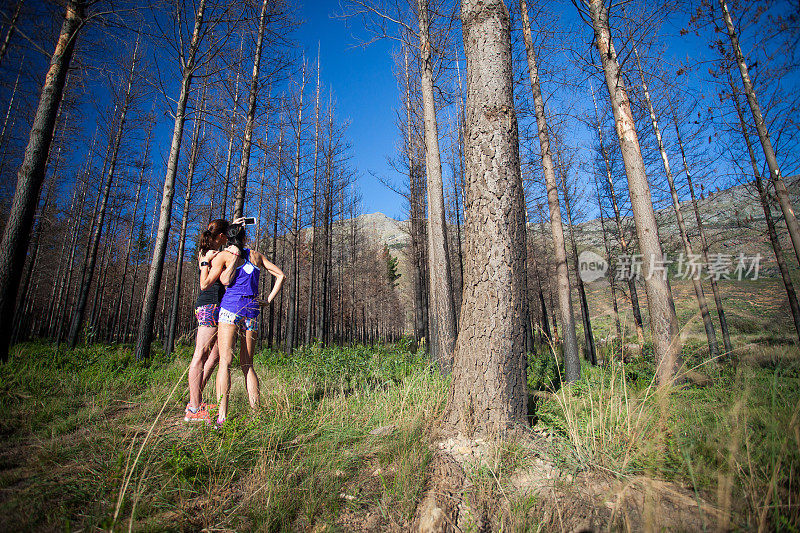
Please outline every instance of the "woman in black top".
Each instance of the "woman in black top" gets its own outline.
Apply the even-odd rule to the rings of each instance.
[[[226,288],[217,281],[198,294],[195,313],[198,321],[195,349],[188,373],[190,399],[186,407],[184,421],[204,421],[210,423],[209,409],[215,406],[202,402],[202,392],[219,360],[219,354],[217,342],[217,330],[219,315],[219,305]],[[209,224],[208,229],[204,231],[198,246],[198,260],[201,285],[208,275],[211,263],[218,251],[227,241],[226,234],[229,224],[226,219],[216,219]]]

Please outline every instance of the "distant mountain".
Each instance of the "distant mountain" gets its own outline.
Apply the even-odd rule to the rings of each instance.
[[[709,193],[702,199],[698,199],[698,205],[708,238],[711,252],[736,255],[740,252],[749,255],[762,253],[762,276],[778,276],[770,243],[766,235],[766,223],[754,184],[744,184]],[[393,256],[398,258],[398,270],[401,274],[397,288],[406,315],[404,319],[409,327],[413,316],[413,274],[410,261],[410,236],[407,221],[398,221],[379,212],[357,216],[359,232],[378,246],[386,245]],[[671,205],[656,211],[660,235],[666,253],[672,255],[683,251],[674,211]],[[575,227],[576,237],[579,250],[590,249],[604,255],[600,220],[597,218],[578,223]],[[680,206],[692,242],[699,254],[700,248],[696,222],[691,200],[684,200]],[[785,179],[795,207],[800,206],[800,176],[793,176]],[[772,214],[776,221],[782,220],[782,214],[776,201],[772,203]],[[777,224],[788,251],[790,245],[784,223]],[[623,223],[630,235],[633,231],[633,222],[630,217],[624,217]],[[540,229],[537,224],[529,224],[530,234],[538,238]],[[607,230],[616,233],[613,219],[606,219]],[[549,234],[549,226],[544,226],[545,234]]]

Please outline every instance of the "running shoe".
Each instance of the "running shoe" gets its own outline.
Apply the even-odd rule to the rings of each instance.
[[[185,422],[205,422],[210,425],[211,419],[208,411],[201,406],[197,411],[198,412],[193,412],[187,408],[184,419]]]

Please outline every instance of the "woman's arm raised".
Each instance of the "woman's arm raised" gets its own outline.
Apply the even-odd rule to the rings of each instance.
[[[269,261],[261,254],[254,250],[252,252],[259,264],[256,265],[264,268],[271,274],[276,277],[276,281],[267,299],[267,303],[271,303],[281,289],[286,276],[281,269]]]
[[[205,290],[218,280],[227,266],[228,262],[235,263],[236,257],[233,257],[230,253],[224,252],[219,252],[214,256],[210,266],[204,275],[202,267],[201,269],[200,284],[201,290]]]

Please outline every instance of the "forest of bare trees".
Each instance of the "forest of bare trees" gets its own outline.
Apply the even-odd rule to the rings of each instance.
[[[93,365],[93,349],[126,371],[161,372],[186,384],[173,367],[196,343],[195,303],[200,292],[200,236],[217,219],[255,219],[246,225],[248,243],[281,270],[261,275],[256,360],[239,360],[243,371],[268,368],[263,405],[252,399],[247,421],[221,415],[213,429],[231,441],[273,424],[241,458],[213,460],[219,479],[258,489],[239,499],[208,501],[234,511],[270,484],[270,468],[281,470],[278,485],[304,486],[281,504],[287,515],[263,528],[315,530],[334,500],[358,514],[361,496],[379,484],[386,494],[370,522],[424,531],[513,530],[508,521],[457,522],[468,492],[499,501],[535,474],[552,477],[542,458],[564,452],[558,461],[577,465],[552,485],[552,495],[589,471],[623,488],[587,505],[615,516],[627,490],[683,496],[682,509],[703,510],[714,472],[718,507],[711,514],[724,532],[738,511],[743,529],[791,526],[800,519],[796,497],[800,445],[797,391],[796,349],[800,342],[800,230],[795,209],[800,199],[800,28],[797,2],[729,0],[570,0],[350,0],[302,5],[284,0],[13,0],[0,4],[0,372],[39,372],[40,365],[12,367],[38,349]],[[146,432],[126,419],[124,446],[109,459],[118,500],[111,518],[104,493],[102,528],[121,526],[126,491],[148,439],[183,438],[155,424],[178,401],[175,384]],[[161,481],[184,483],[163,500],[201,492],[203,469],[184,466],[198,458],[174,442]],[[341,25],[351,37],[343,51],[325,46],[330,34],[305,35],[309,10],[325,11],[326,23]],[[685,444],[693,430],[672,430],[695,414],[713,420],[713,435],[700,444]],[[685,466],[693,484],[666,491],[667,480],[637,488],[652,467],[669,479]],[[367,163],[365,138],[389,136],[380,170]],[[27,487],[4,470],[23,453],[2,454],[1,494]],[[540,505],[530,498],[520,508],[474,505],[484,515],[530,514]],[[146,392],[102,413],[109,422],[150,399]],[[15,377],[2,390],[19,405],[33,397]],[[238,460],[263,477],[244,483],[227,467]],[[180,511],[175,522],[207,531],[232,522],[180,522],[193,512]],[[41,431],[23,443],[31,449],[57,449]],[[296,503],[330,485],[334,493],[309,505]],[[370,87],[366,72],[384,72],[388,87]],[[352,455],[310,460],[326,446]],[[343,63],[370,57],[354,79]],[[353,130],[370,104],[369,132]],[[397,207],[393,214],[369,213],[379,201]],[[498,479],[523,464],[529,470],[510,482]],[[126,394],[148,380],[137,374],[121,390]],[[464,456],[481,461],[474,480]],[[8,423],[0,427],[3,436],[23,434]],[[695,482],[695,469],[707,479],[704,493]],[[260,501],[266,517],[275,491]]]
[[[521,355],[545,344],[562,356],[566,383],[581,379],[581,358],[598,365],[600,343],[614,337],[653,347],[660,383],[670,382],[681,367],[681,328],[671,280],[689,262],[711,268],[721,236],[698,206],[711,191],[743,183],[764,213],[764,233],[785,290],[788,311],[800,336],[800,311],[794,286],[800,242],[793,204],[797,158],[796,98],[789,88],[797,67],[796,52],[770,53],[797,40],[794,19],[779,2],[759,10],[747,3],[609,3],[598,0],[577,1],[553,11],[547,3],[348,0],[332,15],[355,30],[363,47],[389,40],[398,99],[391,103],[400,144],[389,160],[395,176],[379,176],[388,189],[405,199],[408,247],[393,251],[360,226],[361,196],[346,119],[337,114],[336,88],[326,83],[325,49],[305,50],[291,37],[303,24],[289,3],[274,1],[179,0],[128,6],[73,0],[59,3],[18,2],[3,10],[2,70],[2,225],[0,300],[6,318],[0,327],[0,355],[6,360],[14,343],[39,338],[59,343],[131,343],[138,359],[148,359],[156,342],[168,353],[191,338],[197,284],[194,240],[214,218],[256,217],[249,240],[288,274],[287,288],[264,311],[259,342],[288,352],[311,343],[384,342],[411,335],[457,383],[478,378],[503,391],[504,415],[465,421],[489,393],[451,397],[450,420],[463,429],[522,421],[524,406],[512,391],[526,369]],[[711,358],[724,358],[734,351],[721,285],[727,274],[690,277],[694,298],[692,321],[700,319]],[[603,285],[592,285],[582,278],[582,252],[588,248],[605,258],[609,274]],[[707,44],[700,58],[662,54],[688,36]],[[601,286],[610,310],[598,319],[592,306]],[[585,226],[598,221],[599,237],[587,248]],[[748,20],[773,21],[774,31]]]

